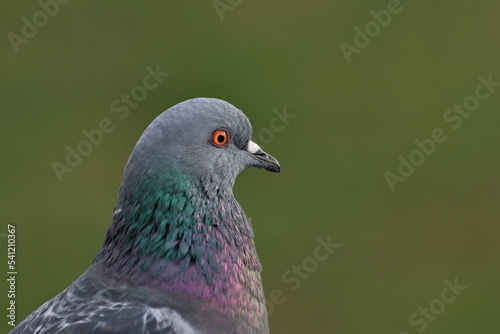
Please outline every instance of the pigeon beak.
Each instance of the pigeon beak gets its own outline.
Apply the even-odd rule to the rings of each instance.
[[[262,168],[272,172],[277,172],[277,173],[281,172],[281,168],[277,160],[273,157],[262,150],[257,144],[250,140],[248,144],[247,150],[252,156],[254,160],[250,167]]]

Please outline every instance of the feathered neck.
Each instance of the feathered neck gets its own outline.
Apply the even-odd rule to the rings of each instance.
[[[252,317],[253,321],[267,323],[267,318],[260,276],[261,266],[256,253],[251,226],[243,211],[233,196],[231,187],[225,187],[215,180],[209,178],[201,180],[179,173],[170,173],[169,175],[157,177],[143,177],[124,182],[120,189],[119,200],[102,249],[93,262],[106,270],[108,274],[133,286],[143,286],[157,288],[171,292],[209,304],[223,312],[232,313],[240,317],[245,314]]]

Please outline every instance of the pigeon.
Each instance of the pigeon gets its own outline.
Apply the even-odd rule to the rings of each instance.
[[[278,161],[251,140],[252,131],[250,122],[241,110],[222,100],[211,98],[195,98],[180,103],[163,112],[147,127],[134,148],[125,167],[123,180],[110,226],[106,233],[102,248],[86,271],[66,289],[33,312],[9,333],[63,334],[90,333],[173,334],[232,333],[236,334],[269,333],[266,305],[260,273],[262,268],[256,252],[252,227],[243,210],[234,197],[232,190],[237,175],[245,168],[253,167],[275,172],[282,171]]]

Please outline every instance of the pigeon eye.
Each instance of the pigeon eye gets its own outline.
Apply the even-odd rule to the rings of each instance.
[[[211,140],[213,144],[214,144],[217,146],[223,146],[228,142],[229,138],[227,131],[220,129],[218,129],[213,132]]]

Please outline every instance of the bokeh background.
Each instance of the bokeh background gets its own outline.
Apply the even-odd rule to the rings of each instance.
[[[246,1],[158,1],[68,2],[15,51],[8,34],[22,35],[23,19],[44,23],[40,5],[36,0],[2,3],[0,52],[1,58],[0,102],[1,192],[1,277],[7,273],[5,234],[9,223],[17,225],[17,322],[66,287],[85,270],[99,250],[115,204],[124,166],[137,139],[151,120],[168,107],[189,98],[204,96],[222,98],[242,109],[252,121],[255,139],[280,161],[284,172],[279,175],[248,169],[239,176],[234,193],[254,225],[267,299],[274,290],[282,290],[285,300],[274,308],[270,318],[271,333],[399,334],[404,333],[500,333],[499,203],[500,197],[500,86],[454,131],[443,119],[444,111],[475,93],[479,75],[500,82],[499,4],[493,1],[402,1],[389,24],[371,32],[370,44],[351,55],[349,64],[339,45],[344,42],[354,46],[355,29],[375,20],[370,11],[386,10],[392,1]],[[443,128],[448,138],[392,192],[383,174],[387,171],[397,173],[400,155],[407,158],[417,147],[413,140],[429,138],[434,128]],[[60,183],[51,165],[55,161],[64,163],[67,145],[73,148],[85,138],[81,131],[95,129],[103,118],[111,119],[115,127]],[[141,84],[147,68],[158,66],[170,75],[122,120],[111,110],[111,103]],[[341,244],[326,260],[311,268],[317,238]],[[305,260],[311,271],[294,291],[282,276]],[[439,308],[442,290],[453,280],[468,287],[443,309]],[[283,127],[271,129],[277,110],[293,115]],[[419,314],[412,325],[408,317],[431,304],[434,310],[429,321]],[[1,279],[1,310],[7,307],[5,280]],[[10,329],[2,310],[1,328]]]

